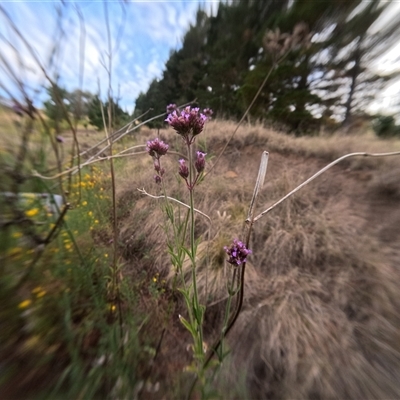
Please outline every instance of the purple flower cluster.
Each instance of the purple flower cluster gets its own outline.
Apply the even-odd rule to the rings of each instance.
[[[161,165],[160,158],[167,153],[170,146],[157,138],[147,142],[146,150],[150,156],[154,158],[154,170],[156,171],[157,175],[154,176],[154,179],[157,184],[161,183],[165,170]]]
[[[228,262],[234,266],[238,266],[246,262],[246,257],[253,252],[249,249],[247,249],[245,244],[237,239],[235,239],[230,247],[226,246],[224,248],[225,251],[229,257]]]
[[[157,159],[166,154],[170,146],[157,138],[155,139],[147,142],[147,145],[146,150],[149,154],[151,156]]]
[[[186,142],[189,146],[193,142],[196,136],[202,132],[207,116],[203,113],[201,113],[199,108],[191,108],[190,106],[186,106],[182,111],[176,110],[169,114],[165,121],[180,135]],[[209,110],[208,113],[212,110]]]
[[[211,109],[207,108],[200,112],[199,108],[187,106],[183,110],[179,110],[176,104],[169,104],[166,108],[168,115],[165,121],[183,138],[190,152],[189,147],[193,144],[195,137],[202,132],[206,121],[213,113]],[[204,171],[206,162],[205,158],[206,154],[198,150],[194,164],[197,174],[191,174],[192,165],[187,165],[184,159],[179,159],[179,168],[178,173],[185,181],[189,189],[192,190],[201,177]],[[161,166],[159,158],[167,153],[169,146],[157,138],[151,141],[148,141],[146,149],[150,156],[154,157],[154,168],[157,174],[154,178],[157,183],[162,182],[162,177],[165,171]]]

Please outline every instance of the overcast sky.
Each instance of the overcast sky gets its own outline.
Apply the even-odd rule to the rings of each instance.
[[[33,48],[41,63],[53,78],[58,72],[61,84],[70,90],[80,87],[80,78],[84,89],[96,93],[100,84],[101,93],[105,96],[108,86],[108,74],[102,63],[108,65],[108,50],[106,12],[107,7],[112,45],[112,86],[114,96],[120,97],[122,106],[129,111],[133,110],[135,100],[141,91],[146,91],[150,82],[155,78],[161,77],[164,66],[169,57],[170,51],[180,47],[182,39],[190,24],[195,22],[196,11],[200,4],[210,13],[216,10],[218,1],[210,0],[128,1],[109,1],[106,5],[100,1],[91,0],[75,2],[64,1],[65,6],[60,7],[60,1],[0,1],[1,5]],[[1,53],[7,60],[31,91],[47,84],[40,69],[27,48],[17,37],[4,16],[0,12]],[[7,72],[3,68],[0,72],[0,80],[15,92],[11,80],[7,80]],[[37,102],[43,96],[36,95]],[[80,58],[80,49],[85,56]],[[0,96],[5,92],[0,89]],[[60,10],[63,14],[59,18]]]
[[[59,0],[37,1],[9,1],[1,0],[0,3],[13,22],[32,47],[40,62],[53,79],[58,72],[61,84],[70,90],[80,87],[93,93],[100,91],[104,97],[108,87],[108,74],[102,63],[108,65],[108,49],[106,15],[107,8],[108,14],[112,47],[112,85],[114,98],[119,96],[121,105],[129,112],[133,111],[135,99],[141,91],[146,91],[150,82],[155,78],[161,77],[163,69],[171,50],[180,48],[182,39],[190,24],[194,22],[197,8],[202,5],[208,13],[215,13],[219,0],[176,0],[110,1],[106,2],[93,0],[83,1],[64,1],[64,7]],[[0,55],[23,81],[31,94],[48,84],[45,79],[39,65],[35,62],[29,50],[15,33],[4,15],[0,11]],[[387,110],[400,101],[398,84],[381,95],[379,100],[373,107],[374,111]],[[392,69],[394,60],[398,60],[400,47],[396,48],[391,54],[382,58],[377,65],[386,70]],[[15,94],[17,90],[5,69],[0,69],[0,82]],[[393,1],[393,8],[385,18],[390,18],[390,13],[400,12],[400,1]],[[43,97],[43,93],[32,95],[39,107]],[[5,96],[5,91],[0,88],[0,96]],[[6,65],[0,59],[0,67]]]

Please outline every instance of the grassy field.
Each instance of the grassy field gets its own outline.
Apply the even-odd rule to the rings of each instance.
[[[1,198],[0,282],[1,310],[1,398],[132,398],[155,399],[185,398],[192,379],[190,337],[177,316],[185,313],[182,297],[175,289],[175,274],[165,241],[171,234],[165,215],[163,201],[145,195],[139,188],[156,197],[163,194],[154,180],[153,162],[143,147],[135,147],[133,156],[114,158],[116,214],[112,209],[112,186],[109,159],[87,165],[79,172],[57,176],[57,164],[48,135],[34,125],[26,144],[20,146],[27,121],[6,115],[1,118],[0,161],[2,170],[1,191],[63,194],[70,206],[63,219],[34,196],[17,202]],[[246,272],[243,309],[227,340],[230,352],[216,373],[207,377],[206,396],[223,399],[400,398],[400,296],[398,292],[400,249],[400,157],[376,158],[351,158],[331,169],[255,223]],[[377,152],[400,151],[400,140],[378,140],[370,132],[297,138],[265,128],[261,124],[243,125],[216,164],[219,154],[235,127],[230,121],[210,121],[194,146],[207,153],[206,179],[195,189],[196,208],[206,215],[197,214],[195,230],[198,241],[197,280],[201,302],[206,305],[204,346],[210,346],[218,333],[227,299],[226,285],[227,265],[223,247],[242,235],[263,149],[270,153],[266,181],[259,196],[256,214],[261,212],[334,159],[354,151]],[[171,129],[159,131],[141,128],[114,145],[114,154],[145,143],[158,136],[171,146],[164,162],[167,195],[186,203],[186,186],[178,174],[178,160],[183,150],[182,140]],[[79,129],[77,134],[83,162],[96,152],[92,147],[106,136],[103,132]],[[63,132],[64,142],[56,144],[63,171],[67,170],[74,141],[72,133]],[[175,204],[175,216],[185,215],[185,208]],[[184,275],[190,276],[190,262],[184,262]],[[18,165],[24,145],[28,153]]]

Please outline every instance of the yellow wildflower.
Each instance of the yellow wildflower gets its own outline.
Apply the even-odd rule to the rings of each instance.
[[[87,201],[83,201],[82,204],[82,206],[86,206],[87,205]]]
[[[39,213],[39,209],[38,208],[34,208],[32,209],[31,209],[25,212],[26,216],[29,217],[33,217]]]
[[[18,306],[19,309],[24,309],[28,307],[32,304],[32,301],[29,299],[22,301]]]

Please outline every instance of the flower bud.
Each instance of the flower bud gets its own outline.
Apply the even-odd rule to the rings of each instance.
[[[203,170],[204,172],[205,164],[205,159],[206,153],[200,152],[202,151],[197,151],[196,156],[195,167],[197,171],[200,174]]]
[[[161,177],[158,175],[154,175],[154,179],[156,183],[156,184],[160,184],[161,182]]]
[[[179,175],[185,179],[186,180],[189,176],[189,170],[184,159],[180,159],[179,162],[180,166],[179,167]]]

